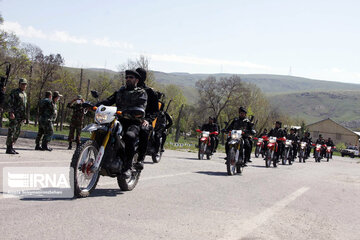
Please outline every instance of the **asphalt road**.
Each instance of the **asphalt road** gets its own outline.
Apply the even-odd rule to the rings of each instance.
[[[115,179],[104,177],[100,179],[98,186],[91,196],[85,199],[57,200],[53,199],[39,200],[25,200],[4,198],[0,194],[0,239],[92,239],[96,238],[127,239],[281,239],[360,239],[360,160],[336,157],[329,162],[315,163],[313,159],[306,162],[266,169],[263,160],[256,159],[247,167],[242,175],[227,176],[223,158],[225,154],[215,154],[212,160],[197,160],[197,154],[167,150],[160,163],[154,165],[148,157],[137,188],[130,192],[120,192]],[[33,151],[34,140],[20,139],[17,145],[20,154],[11,156],[4,154],[6,148],[0,148],[0,168],[12,166],[68,166],[73,152],[66,149],[64,144],[55,146],[53,152],[45,152]],[[2,171],[0,171],[0,192],[2,192]],[[0,136],[0,141],[4,143],[6,138]]]

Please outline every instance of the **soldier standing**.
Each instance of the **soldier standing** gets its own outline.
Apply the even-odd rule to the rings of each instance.
[[[74,134],[76,130],[76,140],[77,147],[79,146],[80,142],[80,137],[83,120],[84,120],[85,110],[82,106],[82,104],[84,100],[81,95],[77,95],[77,99],[71,100],[73,101],[69,103],[68,102],[67,107],[73,109],[73,113],[71,121],[69,135],[68,137],[69,145],[68,149],[71,150],[72,148],[72,143],[74,140]]]
[[[52,150],[48,148],[47,143],[50,142],[53,132],[52,117],[54,114],[54,105],[52,101],[52,93],[51,91],[47,91],[46,93],[45,91],[45,98],[40,101],[39,106],[39,110],[40,114],[39,123],[38,133],[35,141],[36,145],[35,150],[47,150],[51,151]],[[42,137],[42,145],[40,148],[40,141]]]
[[[27,119],[26,114],[27,96],[25,91],[27,87],[27,80],[22,77],[19,81],[19,88],[12,90],[9,96],[8,109],[9,107],[9,125],[7,139],[6,143],[7,147],[6,154],[19,154],[14,150],[13,146],[16,142],[19,136],[22,123]]]

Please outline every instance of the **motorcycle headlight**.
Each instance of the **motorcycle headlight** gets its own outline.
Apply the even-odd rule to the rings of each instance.
[[[202,135],[202,137],[207,137],[205,138],[209,137],[209,132],[203,132]]]
[[[106,122],[108,117],[108,115],[106,114],[101,113],[97,113],[95,116],[96,121],[100,123]]]
[[[264,139],[260,138],[259,137],[258,142],[263,142],[263,140]]]

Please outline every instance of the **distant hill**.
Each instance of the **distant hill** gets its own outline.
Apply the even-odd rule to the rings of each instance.
[[[238,74],[244,82],[256,84],[269,98],[272,103],[283,111],[288,113],[292,116],[304,118],[308,124],[329,117],[352,129],[356,129],[360,128],[360,107],[359,103],[360,95],[360,84],[355,84],[327,81],[310,79],[306,78],[282,75],[256,74]],[[158,71],[154,71],[156,81],[161,84],[174,84],[182,88],[185,96],[190,104],[196,102],[198,95],[195,85],[196,81],[206,78],[211,75],[217,78],[228,77],[234,74],[200,74],[178,73],[167,73]],[[105,69],[95,68],[84,69],[84,79],[94,79],[101,74],[105,74],[112,79],[117,79],[117,72]],[[73,72],[80,75],[80,69],[74,68],[67,68]]]
[[[280,109],[294,117],[300,117],[306,120],[307,123],[311,123],[317,121],[327,118],[330,118],[342,124],[343,125],[352,129],[356,129],[360,128],[360,91],[323,91],[321,92],[307,92],[287,94],[281,94],[269,97],[271,102]]]
[[[268,94],[273,94],[295,92],[313,91],[336,90],[360,90],[360,84],[354,84],[337,82],[318,80],[310,79],[306,78],[282,75],[258,74],[238,74],[244,82],[252,83],[257,85],[264,92]],[[157,81],[164,84],[174,84],[183,86],[194,87],[196,82],[200,79],[204,79],[211,75],[217,78],[226,77],[233,75],[234,74],[200,74],[178,73],[167,73],[154,71],[155,75]]]

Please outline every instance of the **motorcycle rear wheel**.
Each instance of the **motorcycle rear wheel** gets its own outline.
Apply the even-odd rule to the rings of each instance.
[[[136,186],[138,182],[140,177],[141,171],[135,170],[136,171],[132,171],[131,177],[129,179],[125,179],[121,176],[117,176],[117,180],[119,188],[123,191],[129,191],[133,190]],[[133,163],[136,163],[138,158],[138,153],[136,153],[133,158]]]
[[[162,154],[161,150],[162,140],[160,140],[159,147],[156,153],[152,154],[152,159],[153,163],[159,163],[161,160]]]
[[[74,175],[69,177],[75,181],[71,181],[73,185],[74,192],[74,196],[79,197],[85,197],[89,196],[96,186],[99,179],[99,170],[93,171],[92,166],[95,161],[98,154],[99,148],[95,141],[89,140],[77,147],[74,153],[72,159],[70,166],[74,169]]]

